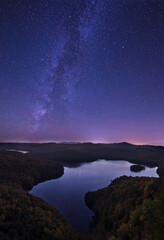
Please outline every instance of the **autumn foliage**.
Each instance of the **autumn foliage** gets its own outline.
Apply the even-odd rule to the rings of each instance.
[[[66,222],[60,213],[53,207],[49,205],[41,199],[30,195],[26,190],[31,189],[36,183],[61,176],[63,173],[63,167],[61,164],[46,160],[35,158],[27,154],[25,155],[20,153],[14,152],[0,151],[0,240],[55,240],[70,240],[79,239],[79,234],[74,231]]]
[[[92,232],[96,239],[125,240],[163,240],[164,238],[164,178],[157,178],[135,177],[135,178],[123,176],[123,177],[114,180],[111,185],[103,189],[99,190],[95,192],[91,192],[87,193],[85,198],[87,204],[95,213],[95,217],[94,222],[92,226]]]
[[[30,156],[30,154],[25,154],[14,152],[0,151],[0,240],[164,240],[164,178],[128,177],[124,176],[114,180],[108,187],[94,192],[90,192],[86,194],[85,199],[87,205],[95,214],[88,233],[84,234],[74,231],[66,222],[60,213],[54,207],[50,206],[41,199],[31,195],[26,191],[33,187],[37,183],[50,179],[60,177],[63,173],[63,165],[52,160],[46,160]]]

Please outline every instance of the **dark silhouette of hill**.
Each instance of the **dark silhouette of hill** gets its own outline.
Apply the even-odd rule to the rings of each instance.
[[[13,182],[17,183],[21,185],[23,189],[28,190],[29,190],[35,185],[40,182],[60,177],[64,172],[63,165],[58,162],[47,160],[46,161],[37,157],[34,157],[29,154],[24,154],[17,152],[1,150],[0,153],[0,181],[7,182]]]
[[[42,150],[38,144],[30,146],[34,150],[29,154],[24,154],[17,152],[1,150],[0,153],[0,239],[5,240],[21,239],[30,240],[54,240],[104,240],[147,239],[155,239],[162,240],[164,236],[164,223],[163,219],[164,213],[163,203],[164,197],[164,177],[158,179],[152,178],[142,178],[122,177],[113,181],[111,185],[103,189],[93,192],[87,193],[85,197],[87,205],[96,213],[92,223],[90,232],[83,234],[75,231],[69,226],[61,215],[54,207],[50,206],[41,199],[30,195],[26,190],[31,189],[33,185],[46,180],[59,177],[63,174],[63,167],[61,163],[54,161],[54,156],[59,161],[64,159],[66,162],[73,161],[76,163],[83,160],[90,155],[89,162],[98,156],[115,156],[118,149],[117,158],[125,153],[129,156],[137,152],[143,156],[148,153],[161,154],[161,150],[140,148],[136,146],[123,143],[110,146],[101,144],[96,144],[87,143],[79,146],[80,150],[67,147],[55,144],[57,151],[51,152],[54,148],[54,144],[43,146]],[[48,160],[39,158],[33,155],[48,154]],[[21,149],[25,151],[30,149]],[[48,149],[47,153],[43,152]],[[75,158],[79,155],[79,159]]]
[[[0,143],[0,149],[14,149],[30,151],[30,155],[36,156],[40,158],[52,160],[60,162],[70,163],[74,163],[94,161],[98,159],[115,160],[126,160],[132,163],[144,165],[152,167],[158,166],[158,174],[163,177],[164,173],[164,147],[160,146],[142,145],[135,145],[124,142],[120,143],[107,144],[79,143],[74,144],[56,143],[40,143],[42,144],[34,143]]]

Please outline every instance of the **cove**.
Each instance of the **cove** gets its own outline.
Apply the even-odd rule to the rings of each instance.
[[[6,149],[4,150],[9,151],[13,152],[11,151],[23,153],[24,154],[29,153],[29,151],[26,151],[14,149]]]
[[[98,161],[88,163],[84,163],[79,165],[65,166],[64,169],[64,175],[60,178],[44,182],[34,186],[30,193],[35,196],[40,197],[48,203],[56,207],[70,225],[72,225],[74,229],[82,231],[87,231],[89,226],[89,222],[92,220],[93,212],[89,210],[85,203],[84,198],[86,192],[91,191],[95,191],[101,188],[108,186],[115,178],[123,175],[130,176],[139,176],[158,177],[158,174],[156,172],[157,168],[151,168],[145,167],[145,170],[136,173],[130,171],[130,167],[132,164],[126,161],[116,161],[96,160]]]

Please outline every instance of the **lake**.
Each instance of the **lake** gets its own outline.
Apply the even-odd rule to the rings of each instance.
[[[145,167],[145,170],[137,173],[129,171],[132,164],[126,161],[114,161],[99,160],[89,163],[85,163],[75,166],[64,166],[64,175],[60,178],[44,182],[34,186],[30,193],[41,198],[51,205],[55,206],[65,218],[67,222],[73,226],[77,230],[83,231],[87,231],[89,226],[89,222],[92,220],[93,212],[89,210],[85,203],[84,198],[86,192],[90,191],[94,191],[107,186],[111,183],[111,179],[112,180],[123,175],[132,176],[141,176],[158,177],[158,174],[156,172],[157,168],[151,168]]]
[[[30,152],[28,151],[21,150],[13,149],[4,149],[7,151],[12,151],[16,152],[14,151],[19,152],[25,154]]]

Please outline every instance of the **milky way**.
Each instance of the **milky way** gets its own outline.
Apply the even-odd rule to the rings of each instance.
[[[94,30],[97,29],[99,22],[101,19],[99,15],[105,13],[101,10],[105,10],[105,2],[97,1],[89,1],[79,5],[75,4],[75,2],[69,6],[66,7],[64,16],[61,17],[53,40],[53,49],[51,55],[49,59],[47,68],[43,71],[46,71],[39,81],[40,86],[39,89],[39,100],[37,104],[36,108],[34,112],[36,123],[36,130],[38,130],[38,124],[40,124],[41,119],[48,114],[56,114],[56,119],[59,113],[68,115],[70,119],[72,113],[71,111],[72,107],[75,107],[75,102],[79,96],[75,96],[76,90],[80,84],[80,81],[84,81],[89,79],[80,79],[83,61],[88,61],[90,56],[83,55],[87,50],[87,44],[91,42],[89,38],[94,37]],[[54,121],[55,115],[53,119]]]
[[[163,1],[129,0],[68,0],[29,1],[21,0],[9,0],[0,2],[0,111],[1,115],[0,122],[0,141],[80,141],[109,142],[128,141],[138,143],[164,144],[164,121],[164,79],[164,5]]]

